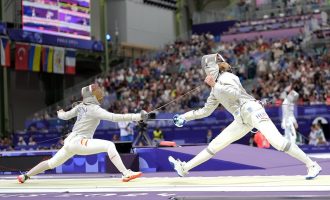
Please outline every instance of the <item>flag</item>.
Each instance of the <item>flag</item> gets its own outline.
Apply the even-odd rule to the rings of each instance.
[[[66,66],[65,73],[68,74],[74,74],[76,73],[75,69],[76,65],[76,51],[74,50],[68,50],[66,51],[65,64],[65,68]]]
[[[60,74],[64,74],[64,55],[65,51],[64,48],[59,47],[55,47],[54,49],[53,62],[53,72],[56,73]]]
[[[16,43],[15,46],[15,69],[18,70],[28,70],[28,56],[29,46],[28,44],[20,43]]]
[[[49,73],[53,72],[53,59],[54,49],[51,47],[43,47],[42,52],[42,62],[43,72],[47,72]]]
[[[6,67],[10,67],[10,42],[9,40],[5,38],[1,38],[1,65]]]
[[[29,49],[29,58],[28,67],[30,71],[39,72],[40,70],[41,51],[41,45],[31,45]]]

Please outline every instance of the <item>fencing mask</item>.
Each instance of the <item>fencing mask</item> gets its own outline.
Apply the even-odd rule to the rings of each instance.
[[[218,63],[225,62],[224,58],[219,54],[207,54],[209,55],[204,55],[201,60],[201,64],[203,69],[207,75],[211,75],[214,79],[215,81],[220,73]]]
[[[298,100],[299,96],[299,95],[295,90],[291,90],[287,97],[287,98],[290,103],[294,103]]]
[[[81,90],[81,94],[83,98],[83,103],[88,103],[100,105],[101,104],[103,100],[104,94],[101,88],[96,84],[91,84],[91,85],[84,87]]]

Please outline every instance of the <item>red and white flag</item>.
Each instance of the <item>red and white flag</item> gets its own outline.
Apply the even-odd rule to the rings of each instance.
[[[28,69],[29,51],[30,44],[20,43],[15,43],[15,69],[18,70],[22,70],[27,71]]]

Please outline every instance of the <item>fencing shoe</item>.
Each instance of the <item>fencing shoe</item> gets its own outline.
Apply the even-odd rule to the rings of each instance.
[[[123,182],[127,182],[131,180],[135,179],[141,176],[142,176],[142,172],[135,172],[129,169],[124,172],[123,173],[122,180]]]
[[[310,180],[316,178],[322,170],[322,169],[316,162],[312,162],[314,163],[308,167],[307,171],[308,173],[306,177],[305,176],[306,180]]]
[[[17,176],[17,179],[19,183],[24,183],[27,179],[31,178],[25,174],[20,174],[22,175]]]
[[[174,168],[179,176],[182,177],[186,176],[188,173],[188,172],[184,170],[184,166],[186,162],[183,162],[178,159],[176,160],[171,156],[169,156],[168,159],[170,163]]]

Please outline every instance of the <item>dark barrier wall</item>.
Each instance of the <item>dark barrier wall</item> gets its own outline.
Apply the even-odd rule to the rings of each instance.
[[[122,154],[120,155],[122,159],[122,160],[125,165],[126,168],[135,171],[139,171],[139,156],[136,154]],[[110,160],[111,159],[106,159],[106,172],[109,173],[121,173],[118,170]]]
[[[1,157],[0,155],[0,172],[4,171],[8,172],[9,171],[13,172],[16,171],[16,172],[20,171],[22,172],[27,171],[29,170],[42,161],[50,159],[52,157],[49,155],[34,155],[32,156],[5,156]]]

